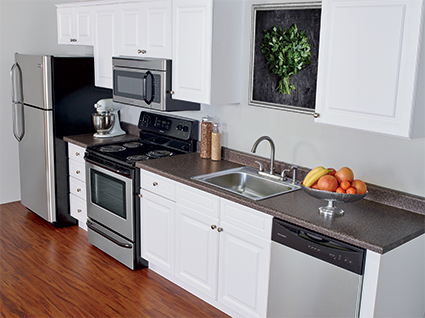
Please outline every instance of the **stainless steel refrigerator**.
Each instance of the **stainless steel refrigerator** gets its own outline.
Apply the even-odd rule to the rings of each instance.
[[[19,142],[19,156],[21,195],[21,203],[30,210],[57,227],[76,224],[76,220],[70,216],[69,199],[67,144],[63,139],[64,136],[89,133],[95,133],[91,120],[91,113],[95,112],[94,105],[99,99],[112,97],[112,90],[94,87],[94,61],[92,57],[80,57],[41,55],[29,55],[15,53],[15,63],[11,69],[13,120],[13,132],[15,137]]]

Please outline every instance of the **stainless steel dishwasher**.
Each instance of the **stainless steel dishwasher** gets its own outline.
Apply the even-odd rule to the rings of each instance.
[[[324,236],[275,218],[273,222],[271,260],[268,309],[267,317],[339,317],[358,317],[359,312],[364,266],[365,250]]]

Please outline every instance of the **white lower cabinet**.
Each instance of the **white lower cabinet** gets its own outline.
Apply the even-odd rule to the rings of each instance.
[[[169,200],[143,189],[142,192],[143,197],[142,200],[141,220],[142,224],[142,233],[141,237],[142,241],[141,248],[142,257],[170,274],[174,274],[175,264],[174,230],[175,218],[175,202]]]
[[[69,187],[70,191],[69,195],[70,203],[70,215],[78,220],[79,227],[87,230],[87,224],[86,226],[87,218],[86,191],[85,176],[85,162],[83,157],[85,150],[83,147],[68,143],[68,153],[69,175]]]
[[[241,317],[265,317],[267,308],[272,216],[254,210],[191,187],[169,180],[146,171],[142,171],[142,257],[148,260],[150,268],[209,303],[232,316]],[[164,195],[157,195],[152,192],[156,187],[161,188],[161,178],[175,184],[175,200],[166,199]],[[155,188],[150,185],[156,182]]]

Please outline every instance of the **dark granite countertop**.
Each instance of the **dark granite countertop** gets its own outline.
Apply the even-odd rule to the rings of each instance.
[[[86,148],[90,146],[94,146],[98,145],[107,144],[130,141],[138,140],[140,136],[129,134],[115,137],[103,138],[96,138],[91,134],[81,134],[83,135],[66,136],[62,139],[67,142]]]
[[[233,193],[190,179],[193,176],[219,171],[241,166],[240,164],[225,160],[215,162],[208,159],[201,159],[198,153],[194,153],[148,161],[137,162],[137,167],[158,174],[176,181],[199,189],[240,204],[274,216],[292,223],[328,236],[381,254],[385,253],[425,233],[425,215],[413,212],[365,199],[351,204],[336,203],[345,211],[344,215],[339,217],[327,218],[318,213],[318,207],[326,205],[326,201],[313,198],[301,190],[262,200],[255,201]]]

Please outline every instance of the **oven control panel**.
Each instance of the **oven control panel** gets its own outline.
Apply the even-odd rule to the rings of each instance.
[[[161,134],[170,137],[177,138],[183,140],[198,140],[198,121],[192,119],[181,117],[174,116],[164,115],[142,111],[140,115],[138,126],[143,132],[149,132]]]

